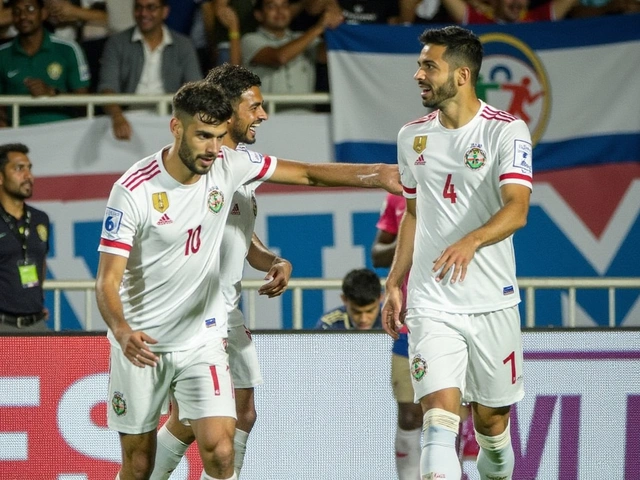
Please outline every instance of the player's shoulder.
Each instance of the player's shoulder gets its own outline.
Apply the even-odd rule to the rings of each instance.
[[[327,312],[321,317],[320,321],[325,329],[344,329],[345,327],[348,316],[344,307],[338,307]]]
[[[141,187],[148,185],[156,177],[162,172],[161,165],[160,167],[162,150],[142,159],[134,164],[116,181],[116,185],[127,191],[132,192],[143,190]]]
[[[508,112],[504,111],[482,102],[481,105],[479,116],[482,121],[486,123],[494,123],[497,125],[504,125],[519,121],[521,122],[523,121]]]
[[[239,158],[247,159],[254,163],[263,163],[265,158],[268,156],[250,149],[244,144],[238,144],[236,149],[231,149],[225,146],[222,147],[221,151],[225,157],[232,158],[232,157]]]
[[[438,116],[438,110],[435,110],[426,115],[405,124],[400,130],[399,135],[410,134],[417,130],[423,130],[429,128],[437,122]]]

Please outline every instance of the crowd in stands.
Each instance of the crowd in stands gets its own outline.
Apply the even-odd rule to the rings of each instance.
[[[0,3],[0,93],[37,96],[82,93],[122,93],[157,94],[174,93],[183,82],[201,78],[212,67],[223,63],[242,64],[261,76],[263,93],[296,93],[328,91],[327,58],[322,39],[324,32],[343,24],[385,23],[390,24],[440,23],[477,24],[525,22],[640,12],[640,2],[635,0],[237,0],[10,0]],[[21,124],[43,123],[73,116],[75,111],[59,108],[21,110]],[[115,138],[126,139],[131,136],[131,128],[120,105],[109,105],[103,110],[111,116]],[[0,109],[0,126],[9,126],[12,120],[4,109]]]

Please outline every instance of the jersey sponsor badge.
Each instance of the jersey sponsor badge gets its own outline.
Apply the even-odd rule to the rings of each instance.
[[[417,355],[412,358],[411,363],[411,374],[416,382],[420,381],[426,376],[428,369],[426,361],[421,355]]]
[[[420,154],[425,150],[427,142],[427,135],[422,135],[420,136],[416,136],[414,137],[413,148],[416,153]]]
[[[159,192],[152,194],[152,201],[154,209],[160,213],[164,213],[168,209],[169,205],[168,196],[166,192]]]
[[[219,213],[224,205],[224,196],[222,192],[216,188],[209,191],[207,202],[209,210],[213,213]]]
[[[123,216],[123,212],[117,210],[107,206],[103,225],[103,235],[109,238],[115,236],[118,232],[120,227]]]
[[[515,140],[514,151],[514,155],[513,166],[520,169],[527,174],[531,174],[532,170],[532,148],[531,144],[525,141],[519,140]]]
[[[53,62],[47,66],[47,73],[49,77],[53,80],[57,80],[61,77],[63,70],[63,68],[61,64],[57,62]]]
[[[476,145],[472,145],[464,154],[464,162],[466,166],[472,170],[478,170],[482,168],[485,164],[487,160],[486,152]]]
[[[36,226],[36,231],[38,236],[42,242],[46,242],[48,238],[48,230],[45,224],[40,224]]]

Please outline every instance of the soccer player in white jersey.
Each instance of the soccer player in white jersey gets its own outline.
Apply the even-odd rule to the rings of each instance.
[[[385,330],[396,339],[401,320],[402,297],[401,286],[406,273],[410,270],[405,321],[409,331],[409,353],[415,398],[423,408],[423,446],[420,469],[422,478],[460,480],[461,468],[455,450],[461,399],[471,402],[476,436],[480,449],[477,465],[482,480],[511,479],[514,468],[514,457],[509,429],[510,406],[523,398],[522,346],[512,234],[526,223],[532,186],[531,139],[526,123],[509,114],[491,107],[476,98],[475,86],[482,60],[482,44],[472,32],[456,26],[428,30],[419,37],[423,46],[414,77],[420,87],[423,106],[435,109],[432,113],[404,126],[398,134],[398,160],[407,208],[401,223],[396,251],[386,285],[386,297],[383,309]]]
[[[237,421],[234,439],[234,469],[239,478],[243,463],[248,437],[256,421],[257,416],[254,399],[254,388],[263,383],[256,350],[250,332],[245,326],[243,314],[239,306],[241,294],[241,282],[246,258],[253,268],[267,272],[266,278],[270,280],[259,289],[259,293],[271,297],[277,296],[285,292],[292,270],[291,263],[268,250],[254,232],[257,205],[255,191],[261,183],[253,182],[242,186],[234,193],[222,240],[220,280],[228,312],[228,335],[227,349],[235,391]],[[207,76],[207,80],[222,89],[231,102],[233,113],[228,122],[228,134],[222,142],[227,148],[247,152],[246,145],[256,143],[256,129],[268,118],[260,90],[261,82],[259,77],[244,67],[226,63],[211,70]],[[155,467],[150,480],[167,480],[195,438],[190,427],[179,422],[177,413],[180,407],[173,403],[169,419],[159,431]]]
[[[380,187],[396,193],[400,189],[396,167],[387,165],[323,164],[308,165],[245,152],[237,152],[221,146],[232,110],[225,96],[211,83],[201,81],[186,84],[175,94],[170,128],[175,140],[172,144],[135,164],[115,183],[109,198],[102,230],[96,289],[98,307],[109,329],[108,337],[112,345],[110,363],[108,426],[121,434],[122,466],[116,478],[120,480],[149,479],[154,466],[158,419],[169,393],[180,405],[180,420],[189,422],[195,434],[204,468],[200,480],[236,480],[233,465],[233,440],[236,418],[232,383],[224,344],[227,333],[227,313],[220,285],[219,254],[223,231],[234,192],[244,183],[268,179],[273,182],[306,185]]]

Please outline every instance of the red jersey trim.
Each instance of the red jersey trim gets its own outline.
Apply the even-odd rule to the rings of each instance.
[[[264,177],[269,169],[271,165],[272,161],[271,157],[267,155],[268,156],[264,156],[264,164],[262,169],[259,173],[254,179],[254,180],[258,180]]]
[[[108,247],[115,248],[123,250],[130,251],[132,247],[129,245],[124,243],[106,239],[102,238],[101,237],[100,244],[101,245]]]
[[[523,174],[513,173],[510,173],[506,174],[500,175],[499,180],[501,181],[509,179],[517,179],[532,182],[532,176],[525,175]]]
[[[141,184],[151,179],[160,173],[160,169],[156,160],[149,165],[135,172],[125,179],[122,183],[124,187],[131,191],[132,191],[136,188]]]
[[[438,110],[437,110],[425,116],[417,119],[404,125],[406,127],[411,125],[425,123],[432,120],[437,117],[438,113]]]
[[[416,188],[412,188],[404,186],[403,185],[403,189],[407,194],[414,195],[417,193],[417,189]]]
[[[518,119],[516,117],[506,112],[500,110],[496,110],[486,106],[481,113],[480,116],[488,120],[494,120],[503,121],[509,123]]]

